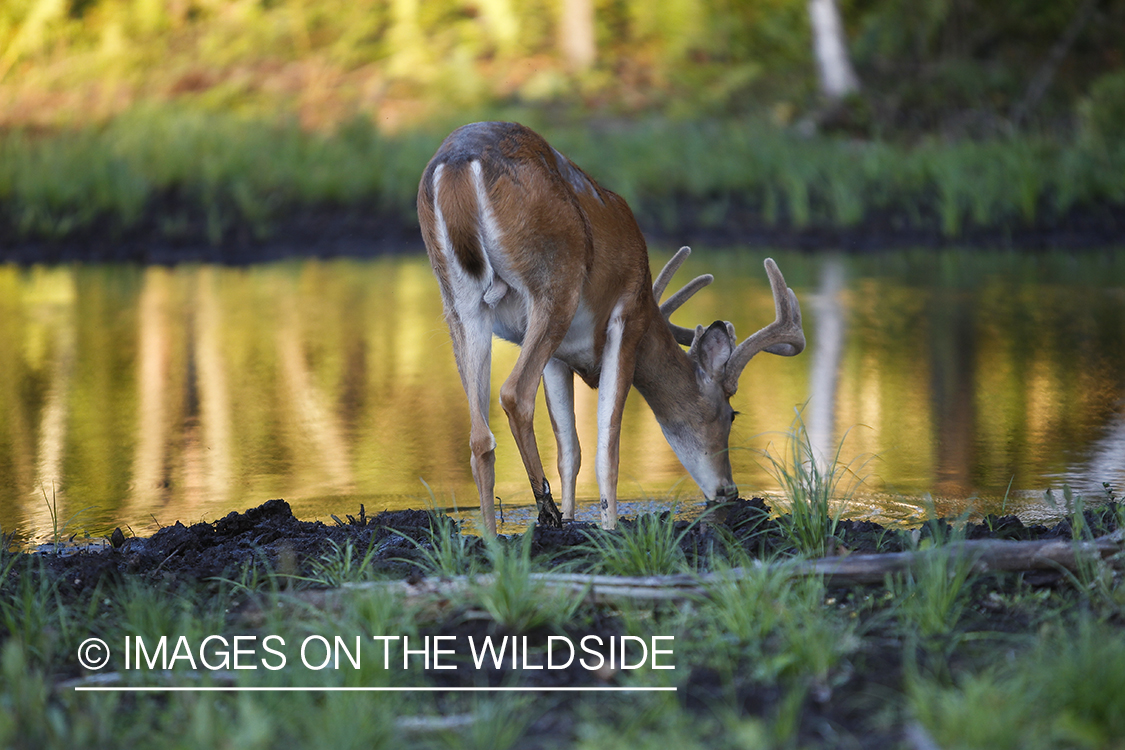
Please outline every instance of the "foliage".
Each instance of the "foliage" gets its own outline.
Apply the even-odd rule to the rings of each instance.
[[[1091,85],[1087,100],[1082,103],[1081,108],[1084,124],[1090,137],[1100,139],[1106,143],[1116,143],[1125,142],[1125,70],[1119,70],[1102,75]]]
[[[59,589],[62,583],[49,575],[41,559],[32,564],[26,561],[18,570],[11,561],[6,567],[4,577],[0,578],[0,636],[20,643],[21,658],[33,660],[39,665],[48,664],[61,652],[65,651],[77,626],[73,621],[74,615],[64,602]]]
[[[424,135],[391,139],[379,137],[367,121],[355,121],[339,128],[332,137],[305,133],[292,123],[272,123],[194,111],[143,108],[101,127],[42,139],[18,130],[0,136],[0,201],[5,219],[19,234],[62,239],[100,224],[118,232],[136,227],[157,202],[168,201],[159,212],[159,233],[173,240],[194,222],[204,226],[205,236],[216,245],[236,223],[263,238],[282,211],[297,205],[365,204],[401,214],[411,212],[418,173],[436,145],[436,139]]]
[[[969,588],[973,579],[973,560],[955,547],[943,546],[922,550],[918,565],[901,578],[892,579],[888,584],[903,632],[926,639],[943,637],[957,629],[969,604]]]
[[[1125,613],[1125,593],[1118,584],[1119,573],[1111,566],[1110,562],[1100,557],[1083,556],[1075,555],[1078,562],[1075,571],[1064,571],[1075,589],[1090,597],[1100,599],[1104,605]],[[1064,512],[1071,531],[1072,544],[1078,545],[1092,541],[1095,537],[1086,517],[1087,501],[1082,495],[1074,493],[1068,484],[1064,484],[1062,489],[1063,499],[1061,506],[1055,498],[1052,490],[1048,489],[1043,495],[1047,506]],[[1120,519],[1121,510],[1118,505],[1118,528],[1121,528]],[[1108,487],[1106,491],[1112,503],[1114,497]]]
[[[575,65],[565,54],[564,0],[516,3],[509,0],[431,0],[425,3],[384,0],[12,0],[0,6],[0,85],[14,104],[2,116],[10,122],[79,122],[112,115],[137,102],[174,99],[207,108],[266,114],[296,112],[307,126],[328,127],[362,111],[397,124],[460,109],[507,102],[572,106],[612,112],[661,111],[675,116],[758,111],[789,124],[817,107],[807,6],[803,0],[698,0],[593,2],[593,19],[597,56],[592,68]],[[1062,31],[1082,10],[1084,2],[931,3],[922,11],[906,0],[852,0],[840,3],[864,96],[849,124],[879,130],[941,127],[958,133],[1005,133],[1038,71],[1051,57]],[[1116,32],[1125,20],[1125,1],[1105,0],[1053,70],[1042,117],[1047,122],[1067,119],[1096,77],[1121,64]]]
[[[312,573],[311,580],[327,586],[339,586],[344,583],[361,582],[373,578],[372,566],[377,550],[372,537],[362,555],[357,554],[356,544],[350,538],[341,544],[329,539],[328,549],[311,563]]]
[[[447,577],[475,574],[480,567],[482,545],[479,537],[463,533],[462,523],[440,511],[436,496],[427,482],[421,480],[428,493],[426,504],[431,516],[430,524],[426,529],[426,538],[423,542],[408,536],[404,539],[416,548],[416,554],[410,559],[402,558],[402,562],[421,565],[429,574]],[[458,507],[454,497],[453,508]]]
[[[811,679],[814,684],[825,685],[833,669],[856,645],[853,626],[824,612],[825,590],[823,580],[814,577],[794,578],[786,564],[777,563],[767,566],[743,566],[744,575],[739,578],[720,578],[710,587],[714,604],[707,611],[708,622],[699,624],[709,636],[702,647],[712,649],[719,661],[728,661],[730,669],[748,669],[753,679],[771,682],[778,680]]]
[[[581,747],[769,747],[878,745],[891,735],[919,737],[941,747],[1118,748],[1125,733],[1125,644],[1118,615],[1102,598],[1091,598],[1075,609],[1073,588],[1018,589],[984,600],[1006,610],[994,620],[978,619],[971,634],[955,615],[947,621],[950,648],[939,675],[911,667],[906,632],[920,629],[919,621],[894,601],[873,597],[869,589],[827,589],[820,578],[794,577],[791,562],[752,560],[731,541],[726,564],[718,554],[708,558],[714,577],[708,597],[675,606],[627,603],[594,607],[581,595],[550,600],[532,578],[531,534],[487,544],[495,579],[473,593],[502,628],[582,632],[581,626],[639,637],[674,636],[675,670],[610,675],[611,686],[675,686],[679,692],[551,698],[450,694],[449,685],[475,684],[476,674],[384,670],[381,658],[365,658],[360,669],[229,670],[208,676],[178,663],[173,671],[117,676],[127,684],[209,685],[224,679],[236,687],[284,687],[290,693],[98,695],[75,691],[69,681],[92,678],[73,663],[77,642],[92,634],[118,644],[126,636],[182,635],[196,644],[208,634],[259,636],[273,632],[295,645],[307,634],[411,637],[465,626],[465,608],[434,600],[417,607],[373,589],[353,590],[323,610],[278,592],[290,577],[267,570],[246,575],[239,586],[156,584],[132,573],[83,590],[53,576],[50,556],[19,555],[0,583],[0,605],[34,624],[21,630],[0,629],[0,744],[6,747],[142,745],[146,747],[523,747],[534,743],[544,721],[557,728],[552,740]],[[317,692],[315,688],[419,688],[440,691],[365,695]],[[248,593],[260,598],[265,623],[250,621],[235,600]],[[915,576],[911,587],[942,587],[949,568]],[[934,521],[930,533],[939,553],[954,536]],[[539,673],[509,674],[513,684],[536,684]],[[1037,613],[1030,621],[1018,614],[1031,603]],[[982,576],[974,585],[992,588],[998,580]],[[742,578],[722,575],[736,565]],[[446,718],[465,722],[451,730]]]
[[[1003,133],[1012,126],[1014,113],[1026,102],[1033,81],[1051,61],[1067,26],[1087,10],[1084,0],[1051,3],[1031,1],[1004,3],[968,2],[926,4],[924,8],[905,0],[857,0],[844,12],[853,22],[852,49],[860,76],[866,83],[880,126],[905,129],[930,128],[940,122],[949,133],[962,134]],[[1080,28],[1076,43],[1065,49],[1051,70],[1050,86],[1038,116],[1045,122],[1067,118],[1094,78],[1104,69],[1103,56],[1114,44],[1115,29],[1125,17],[1125,3],[1104,3]]]
[[[560,51],[559,4],[548,2],[438,0],[422,4],[369,0],[271,0],[203,0],[186,4],[150,0],[18,0],[0,7],[0,79],[21,95],[31,89],[92,91],[109,112],[121,101],[176,98],[211,107],[270,112],[279,107],[299,111],[306,123],[335,123],[357,111],[382,111],[397,119],[404,108],[436,113],[451,105],[463,107],[505,99],[532,101],[580,99],[592,104],[617,102],[631,108],[673,105],[677,94],[699,92],[693,102],[712,109],[744,95],[769,62],[789,77],[809,62],[803,4],[794,0],[746,0],[733,4],[696,0],[654,4],[635,0],[595,4],[597,62],[595,69],[577,72]],[[58,117],[78,119],[83,113],[62,97],[51,105],[39,99],[38,109],[54,109]],[[117,97],[97,96],[110,88]]]
[[[22,642],[16,637],[0,643],[0,744],[11,747],[17,739],[30,747],[47,745],[51,740],[58,741],[59,735],[64,733],[65,721],[63,713],[58,706],[52,706],[49,701],[50,691],[43,668],[34,664]]]

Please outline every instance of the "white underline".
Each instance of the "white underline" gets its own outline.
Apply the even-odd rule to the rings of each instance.
[[[544,692],[676,692],[678,687],[628,687],[614,686],[592,687],[397,687],[283,687],[249,686],[245,687],[225,686],[75,686],[74,691],[93,692],[525,692],[529,693]]]

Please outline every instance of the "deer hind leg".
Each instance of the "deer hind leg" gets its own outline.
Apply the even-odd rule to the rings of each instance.
[[[574,374],[570,367],[560,360],[553,358],[548,361],[543,373],[543,380],[546,402],[558,448],[557,462],[561,483],[562,519],[572,521],[575,516],[576,479],[581,463],[581,452],[576,429],[574,409]]]
[[[617,518],[617,489],[619,465],[621,421],[625,403],[632,382],[635,363],[635,334],[628,330],[624,314],[625,300],[618,303],[610,317],[602,358],[599,378],[597,411],[598,435],[596,470],[599,489],[602,528],[608,530],[615,529]]]
[[[495,438],[489,427],[489,411],[491,399],[491,356],[492,316],[487,307],[483,306],[462,316],[456,309],[451,310],[447,307],[447,316],[456,362],[469,405],[471,428],[470,434],[471,468],[478,491],[484,524],[488,534],[496,535],[496,522],[494,496],[495,478]]]
[[[562,516],[553,500],[549,484],[546,479],[536,441],[533,422],[536,393],[548,363],[564,338],[578,305],[577,291],[572,302],[564,302],[532,308],[520,353],[514,369],[501,388],[500,401],[508,417],[510,426],[525,466],[539,512],[538,520],[541,525],[559,527],[562,521]]]

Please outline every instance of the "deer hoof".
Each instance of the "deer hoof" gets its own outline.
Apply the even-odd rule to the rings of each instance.
[[[538,510],[538,517],[537,521],[539,525],[554,528],[562,528],[562,515],[552,498],[549,485],[544,478],[542,489],[534,493]]]
[[[551,497],[547,496],[543,501],[537,503],[539,511],[538,520],[539,525],[555,528],[562,528],[562,515]]]

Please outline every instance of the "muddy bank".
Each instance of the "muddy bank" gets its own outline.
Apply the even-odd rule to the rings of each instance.
[[[108,540],[69,554],[24,554],[42,559],[50,571],[82,587],[94,586],[104,578],[138,577],[146,580],[194,585],[220,576],[228,577],[249,565],[259,564],[294,575],[309,576],[321,555],[350,543],[361,553],[370,549],[373,570],[392,577],[417,578],[425,576],[425,552],[437,537],[462,533],[453,519],[420,510],[386,511],[370,517],[363,511],[332,524],[298,520],[285,500],[275,499],[241,513],[233,512],[214,522],[166,526],[150,537],[118,538],[116,547]],[[709,512],[700,522],[674,521],[667,512],[661,520],[684,532],[679,544],[690,566],[707,570],[721,538],[732,539],[755,558],[767,560],[795,553],[779,521],[762,499],[738,500]],[[841,520],[836,533],[838,553],[902,552],[936,535],[948,538],[953,528],[947,520],[933,521],[914,531],[889,529],[873,522]],[[531,554],[551,569],[567,563],[580,573],[595,563],[594,554],[584,546],[590,535],[610,534],[591,524],[573,523],[560,529],[535,528]],[[1053,526],[1025,525],[1016,516],[992,517],[963,526],[966,540],[990,539],[1019,540],[1071,539],[1075,534],[1068,519]],[[1097,537],[1117,530],[1117,505],[1112,503],[1084,513],[1087,532]],[[470,546],[483,563],[486,551],[478,538]],[[1053,575],[1039,573],[1037,583],[1048,583]],[[637,521],[623,518],[619,526],[628,527]]]

